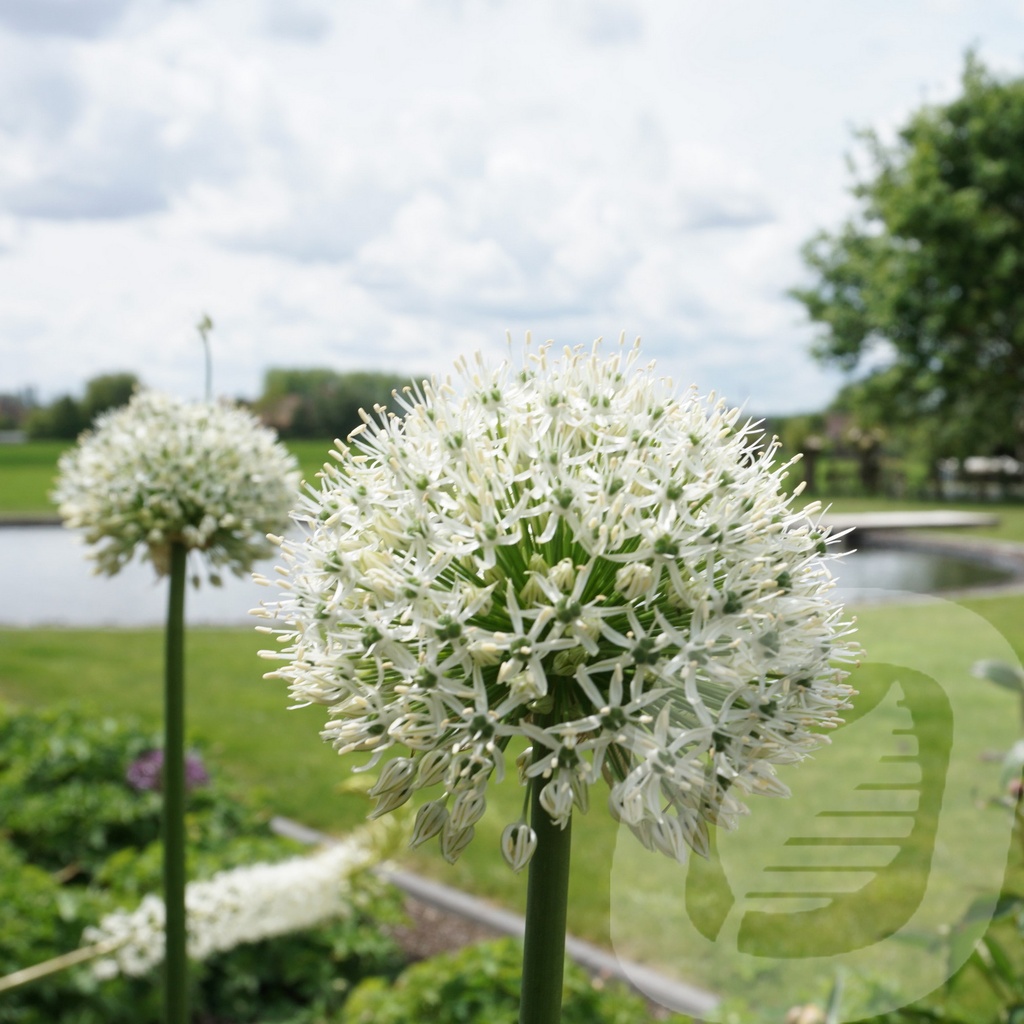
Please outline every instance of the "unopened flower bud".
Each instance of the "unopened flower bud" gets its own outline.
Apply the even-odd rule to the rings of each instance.
[[[632,562],[623,566],[617,571],[615,580],[616,590],[628,600],[632,601],[647,594],[650,589],[653,574],[650,566],[641,562]]]
[[[405,789],[416,773],[416,764],[411,758],[397,757],[387,763],[373,787],[367,793],[372,798],[378,798],[395,791]]]
[[[444,778],[451,760],[451,754],[444,748],[436,748],[426,753],[419,761],[418,768],[418,787],[425,788],[440,783]]]
[[[431,839],[439,833],[447,822],[449,816],[445,803],[440,799],[423,804],[418,810],[414,825],[410,846],[414,848]]]
[[[509,682],[510,694],[522,703],[527,703],[539,699],[545,695],[547,691],[546,681],[543,677],[539,679],[532,669],[529,668],[511,678]]]
[[[476,789],[460,791],[454,799],[450,815],[451,827],[461,831],[470,827],[480,820],[486,809],[486,800],[482,792]]]
[[[570,819],[573,803],[573,789],[569,782],[559,778],[547,783],[540,792],[540,804],[549,815],[554,823],[563,829]]]
[[[520,785],[526,786],[529,779],[528,770],[532,762],[533,756],[533,747],[527,747],[522,752],[515,760]]]
[[[527,865],[537,847],[537,836],[533,829],[524,822],[507,825],[503,831],[501,839],[501,851],[504,858],[513,871],[518,872]]]
[[[548,577],[559,590],[566,594],[571,592],[575,583],[576,570],[570,558],[563,558],[551,570]]]
[[[442,856],[449,864],[454,864],[461,853],[472,840],[476,830],[472,826],[460,831],[452,829],[450,819],[442,829],[440,843]]]
[[[395,809],[408,801],[414,791],[414,787],[410,783],[402,788],[392,789],[382,795],[378,800],[372,811],[368,816],[371,819],[375,819]]]

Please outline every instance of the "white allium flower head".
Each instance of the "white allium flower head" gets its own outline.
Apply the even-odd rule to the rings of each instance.
[[[827,538],[815,519],[820,509],[795,510],[781,486],[787,466],[773,463],[778,447],[714,397],[680,396],[621,341],[617,351],[541,348],[517,364],[458,363],[459,382],[432,380],[397,397],[401,415],[378,412],[343,444],[294,514],[303,538],[281,542],[284,595],[261,612],[286,624],[274,629],[282,649],[263,653],[284,663],[270,675],[286,681],[297,704],[325,703],[331,714],[323,735],[341,753],[368,752],[371,765],[397,747],[408,755],[388,762],[372,794],[382,814],[429,786],[441,791],[418,821],[416,843],[437,836],[448,860],[459,856],[483,810],[487,783],[503,776],[506,747],[525,736],[533,751],[520,761],[520,781],[540,780],[540,805],[562,827],[602,775],[610,783],[610,811],[650,848],[683,859],[687,847],[706,853],[708,823],[732,826],[748,793],[785,794],[771,765],[801,759],[823,739],[819,730],[834,726],[851,693],[840,666],[856,658],[850,625],[830,599]],[[521,868],[534,846],[524,823],[504,832],[502,848],[511,866]]]
[[[284,528],[300,482],[296,462],[272,432],[243,409],[217,403],[188,403],[153,391],[136,393],[126,406],[105,413],[59,461],[59,475],[54,497],[67,526],[83,529],[98,571],[113,576],[140,550],[162,576],[168,571],[171,542],[179,542],[206,561],[214,583],[221,567],[240,575],[272,550],[265,535]]]

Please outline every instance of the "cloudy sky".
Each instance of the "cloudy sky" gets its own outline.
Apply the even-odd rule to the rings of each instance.
[[[841,379],[816,367],[806,353],[813,331],[785,290],[804,279],[798,248],[818,227],[835,227],[851,209],[845,160],[857,126],[893,130],[919,104],[953,97],[968,46],[998,71],[1024,73],[1023,0],[329,0],[0,0],[0,392],[34,386],[42,399],[73,392],[98,373],[132,369],[148,384],[193,398],[203,391],[202,351],[194,326],[205,311],[213,318],[215,388],[219,393],[255,397],[269,365],[444,372],[460,352],[503,352],[506,331],[570,343],[637,334],[664,373],[767,413],[820,408]]]

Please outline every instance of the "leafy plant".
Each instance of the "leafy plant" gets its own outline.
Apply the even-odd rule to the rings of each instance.
[[[522,951],[521,943],[510,938],[474,944],[454,953],[437,956],[405,968],[392,985],[377,977],[362,982],[351,995],[339,1020],[344,1024],[401,1024],[428,1020],[435,1024],[514,1024],[518,1017]],[[620,984],[609,984],[589,976],[582,968],[571,963],[565,973],[561,1021],[565,1024],[631,1024],[651,1018],[645,1002]]]
[[[114,908],[136,906],[145,894],[160,891],[159,793],[133,788],[125,777],[130,764],[153,745],[154,737],[133,723],[95,717],[68,708],[40,712],[0,713],[0,972],[2,976],[79,948],[84,930]],[[367,880],[354,893],[357,904],[350,917],[313,930],[237,947],[193,966],[191,1003],[199,1021],[313,1022],[340,1008],[352,986],[369,974],[392,976],[402,967],[401,953],[385,924],[401,918],[400,899],[395,890]],[[0,995],[0,1024],[147,1024],[160,1018],[157,977],[99,979],[84,965]],[[299,845],[271,833],[267,815],[232,794],[215,772],[212,784],[191,789],[186,825],[189,838],[189,877],[206,878],[227,868],[294,857]]]

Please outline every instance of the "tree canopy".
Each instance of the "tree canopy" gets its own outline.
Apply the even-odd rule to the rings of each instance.
[[[870,169],[852,188],[859,209],[834,235],[823,231],[806,244],[802,255],[817,279],[812,286],[791,292],[822,327],[813,352],[821,360],[852,371],[870,355],[880,353],[869,391],[891,420],[929,418],[940,427],[952,455],[1008,450],[1024,453],[1024,79],[1000,79],[969,53],[963,74],[961,95],[948,104],[924,106],[911,117],[892,144],[885,144],[874,131],[862,133]]]
[[[363,422],[359,414],[360,407],[372,412],[375,403],[394,408],[392,392],[408,385],[412,377],[393,374],[362,371],[341,373],[330,369],[274,368],[265,372],[263,393],[254,406],[265,420],[275,426],[283,437],[344,438]]]
[[[87,382],[84,398],[79,401],[66,393],[47,406],[35,408],[28,414],[25,425],[28,435],[35,439],[50,438],[72,440],[83,430],[89,426],[100,413],[127,404],[135,389],[141,385],[138,376],[129,372],[117,372],[94,377]]]

